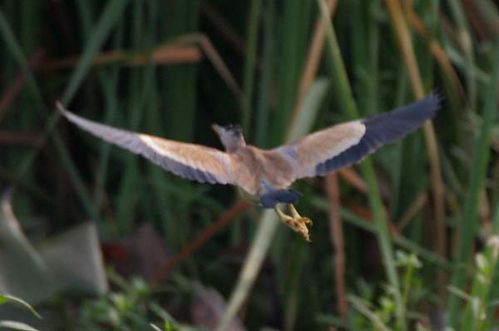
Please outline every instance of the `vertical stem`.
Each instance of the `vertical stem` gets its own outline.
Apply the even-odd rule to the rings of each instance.
[[[268,141],[269,132],[268,134],[270,101],[272,81],[275,75],[274,71],[276,60],[275,54],[276,50],[275,22],[276,12],[275,3],[272,1],[268,1],[265,8],[262,13],[263,26],[262,41],[262,53],[261,74],[259,78],[258,88],[259,88],[256,110],[257,111],[255,123],[255,136],[254,141],[260,146],[264,146]]]
[[[222,317],[220,322],[215,331],[226,331],[242,305],[255,281],[256,277],[270,246],[273,237],[279,223],[273,210],[267,210],[263,215],[254,240],[253,241],[247,258],[238,280],[236,287],[232,293],[228,306]]]
[[[320,62],[323,53],[325,38],[325,27],[321,19],[318,17],[315,27],[311,43],[309,49],[305,65],[302,74],[298,91],[298,98],[295,106],[294,115],[298,112],[301,102],[314,79],[315,79]],[[327,0],[326,5],[329,12],[333,15],[338,3],[338,0]]]
[[[445,215],[444,188],[442,176],[440,169],[440,162],[438,154],[438,144],[437,146],[435,131],[431,122],[427,121],[424,126],[425,141],[428,152],[430,167],[430,174],[433,185],[432,195],[434,204],[435,232],[435,244],[437,253],[444,257],[447,243],[445,232]],[[385,0],[399,45],[414,95],[419,99],[423,98],[425,95],[424,87],[412,42],[410,32],[406,23],[400,2],[397,0]],[[445,280],[445,275],[439,271],[438,280],[442,289],[444,288]]]
[[[377,230],[376,232],[388,281],[393,291],[396,305],[396,311],[397,329],[402,330],[406,330],[405,314],[405,308],[402,303],[399,280],[394,261],[393,249],[390,236],[389,229],[378,188],[373,166],[369,158],[361,164],[361,166],[368,185],[368,195],[371,208],[372,208]],[[338,91],[337,96],[342,107],[353,118],[359,115],[356,103],[353,98],[351,87],[347,77],[346,71],[336,37],[334,27],[331,23],[325,2],[322,0],[317,0],[326,29],[327,37],[331,59],[331,63],[336,77]]]
[[[256,53],[257,49],[259,18],[260,16],[261,0],[252,0],[249,15],[249,25],[247,39],[247,48],[245,65],[244,70],[243,96],[242,113],[242,117],[243,129],[246,134],[248,134],[251,123],[251,115],[252,111],[251,106],[251,102],[253,93],[255,73]]]
[[[298,94],[290,123],[294,123],[298,119],[303,102],[308,91],[317,75],[318,68],[323,54],[325,39],[325,26],[323,23],[321,17],[317,18],[311,42],[308,51],[306,60],[299,84],[298,90]],[[333,17],[339,0],[327,0],[326,4],[328,12]]]
[[[477,220],[480,195],[483,189],[487,172],[487,166],[490,155],[490,151],[491,135],[495,117],[497,114],[497,93],[499,77],[499,38],[496,43],[492,59],[494,61],[484,107],[482,125],[479,131],[479,135],[475,143],[475,153],[473,157],[469,187],[466,197],[463,213],[460,224],[460,236],[458,244],[458,251],[455,263],[458,267],[467,264],[471,257],[472,247],[477,227]],[[455,326],[460,315],[459,297],[452,295],[449,299],[449,317],[452,325]],[[452,274],[451,285],[456,288],[461,289],[466,285],[466,274],[460,267]]]
[[[267,210],[263,214],[259,223],[255,238],[252,242],[248,256],[245,260],[244,265],[235,288],[231,295],[228,305],[216,330],[227,330],[230,326],[231,322],[241,307],[255,281],[264,259],[273,241],[275,232],[279,223],[273,210]],[[299,30],[296,24],[296,19],[302,16],[307,17],[304,13],[304,9],[308,9],[308,2],[302,0],[298,1],[289,2],[290,8],[286,8],[287,13],[285,22],[286,27],[291,26],[295,29]],[[285,93],[279,96],[284,104],[293,103],[295,98],[292,92],[296,90],[296,81],[293,70],[285,70],[285,78],[292,79],[284,82],[280,86]],[[304,135],[310,130],[310,126],[313,120],[302,123],[289,123],[284,120],[287,116],[279,117],[280,125],[287,125],[291,127],[287,137],[288,141]],[[294,44],[286,47],[285,52],[289,48],[294,51],[301,50],[297,45],[302,39],[297,37],[301,35],[295,31],[289,31],[285,30],[289,35],[289,39],[293,39]],[[298,54],[293,54],[286,59],[282,60],[286,63],[281,63],[284,68],[296,68],[297,59],[299,58]],[[289,112],[290,107],[287,108],[281,105],[281,115],[286,115],[284,111]],[[279,135],[283,135],[284,130],[278,130],[272,129]],[[300,24],[306,26],[306,21],[300,20]],[[316,112],[310,112],[309,116],[315,116]],[[273,141],[278,143],[281,139]],[[304,113],[304,108],[299,111]],[[303,33],[303,41],[305,36]]]
[[[348,311],[348,305],[346,296],[345,273],[345,256],[344,245],[343,228],[340,213],[341,204],[340,203],[340,194],[338,182],[338,174],[332,173],[326,177],[326,190],[330,208],[329,211],[329,220],[330,240],[333,247],[334,255],[332,260],[335,273],[334,281],[335,283],[337,307],[340,317],[344,320],[346,320]]]
[[[407,305],[409,297],[410,289],[412,281],[414,270],[414,266],[408,263],[406,272],[405,273],[403,281],[403,291],[402,295],[403,305]]]
[[[473,50],[473,39],[470,32],[470,27],[466,18],[462,5],[462,1],[447,1],[453,17],[457,26],[457,34],[459,41],[459,45],[464,53],[465,63],[465,73],[467,87],[471,109],[476,109],[477,89],[476,81],[474,77],[475,66],[475,62]]]

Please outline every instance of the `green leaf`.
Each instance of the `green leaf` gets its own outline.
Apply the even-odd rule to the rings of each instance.
[[[20,322],[5,320],[4,321],[0,321],[0,328],[8,329],[13,330],[32,331],[39,331],[38,329],[34,328],[27,324]]]
[[[2,294],[1,296],[0,294],[0,304],[7,302],[13,302],[21,305],[30,310],[32,314],[36,316],[37,318],[42,319],[41,315],[27,302],[17,297],[10,295],[6,294]]]
[[[152,323],[150,323],[151,328],[156,331],[162,331],[160,328]]]

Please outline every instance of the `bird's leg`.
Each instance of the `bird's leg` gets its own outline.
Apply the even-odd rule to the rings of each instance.
[[[276,204],[275,210],[281,221],[290,227],[290,228],[299,233],[306,239],[304,240],[310,241],[309,230],[307,226],[314,224],[309,218],[301,216],[297,211],[293,204],[288,204],[288,207],[291,212],[291,215],[284,214]]]

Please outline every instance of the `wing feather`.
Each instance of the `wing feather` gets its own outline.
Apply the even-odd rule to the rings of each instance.
[[[68,120],[84,130],[110,143],[114,144],[132,152],[143,156],[163,168],[177,175],[185,178],[202,182],[225,184],[234,184],[232,178],[232,171],[233,162],[237,162],[228,154],[219,150],[204,146],[173,141],[145,134],[137,133],[112,127],[88,120],[78,116],[64,109],[59,103],[58,107],[61,112]]]
[[[305,137],[294,145],[296,150],[298,170],[296,178],[307,177],[312,177],[318,175],[317,170],[317,165],[324,163],[359,143],[365,133],[365,126],[358,121],[339,124],[316,132]]]
[[[426,98],[392,111],[365,119],[348,122],[336,125],[314,133],[293,144],[282,146],[274,151],[285,151],[288,156],[294,154],[289,152],[290,148],[294,151],[297,168],[295,179],[320,175],[325,175],[330,172],[357,163],[383,145],[401,138],[419,128],[427,119],[431,119],[439,108],[441,99],[439,95],[432,93]]]

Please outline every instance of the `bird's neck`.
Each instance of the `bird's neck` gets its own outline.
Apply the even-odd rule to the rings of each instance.
[[[233,145],[231,146],[227,146],[226,151],[228,153],[237,153],[246,148],[246,145],[243,141],[242,143]]]

